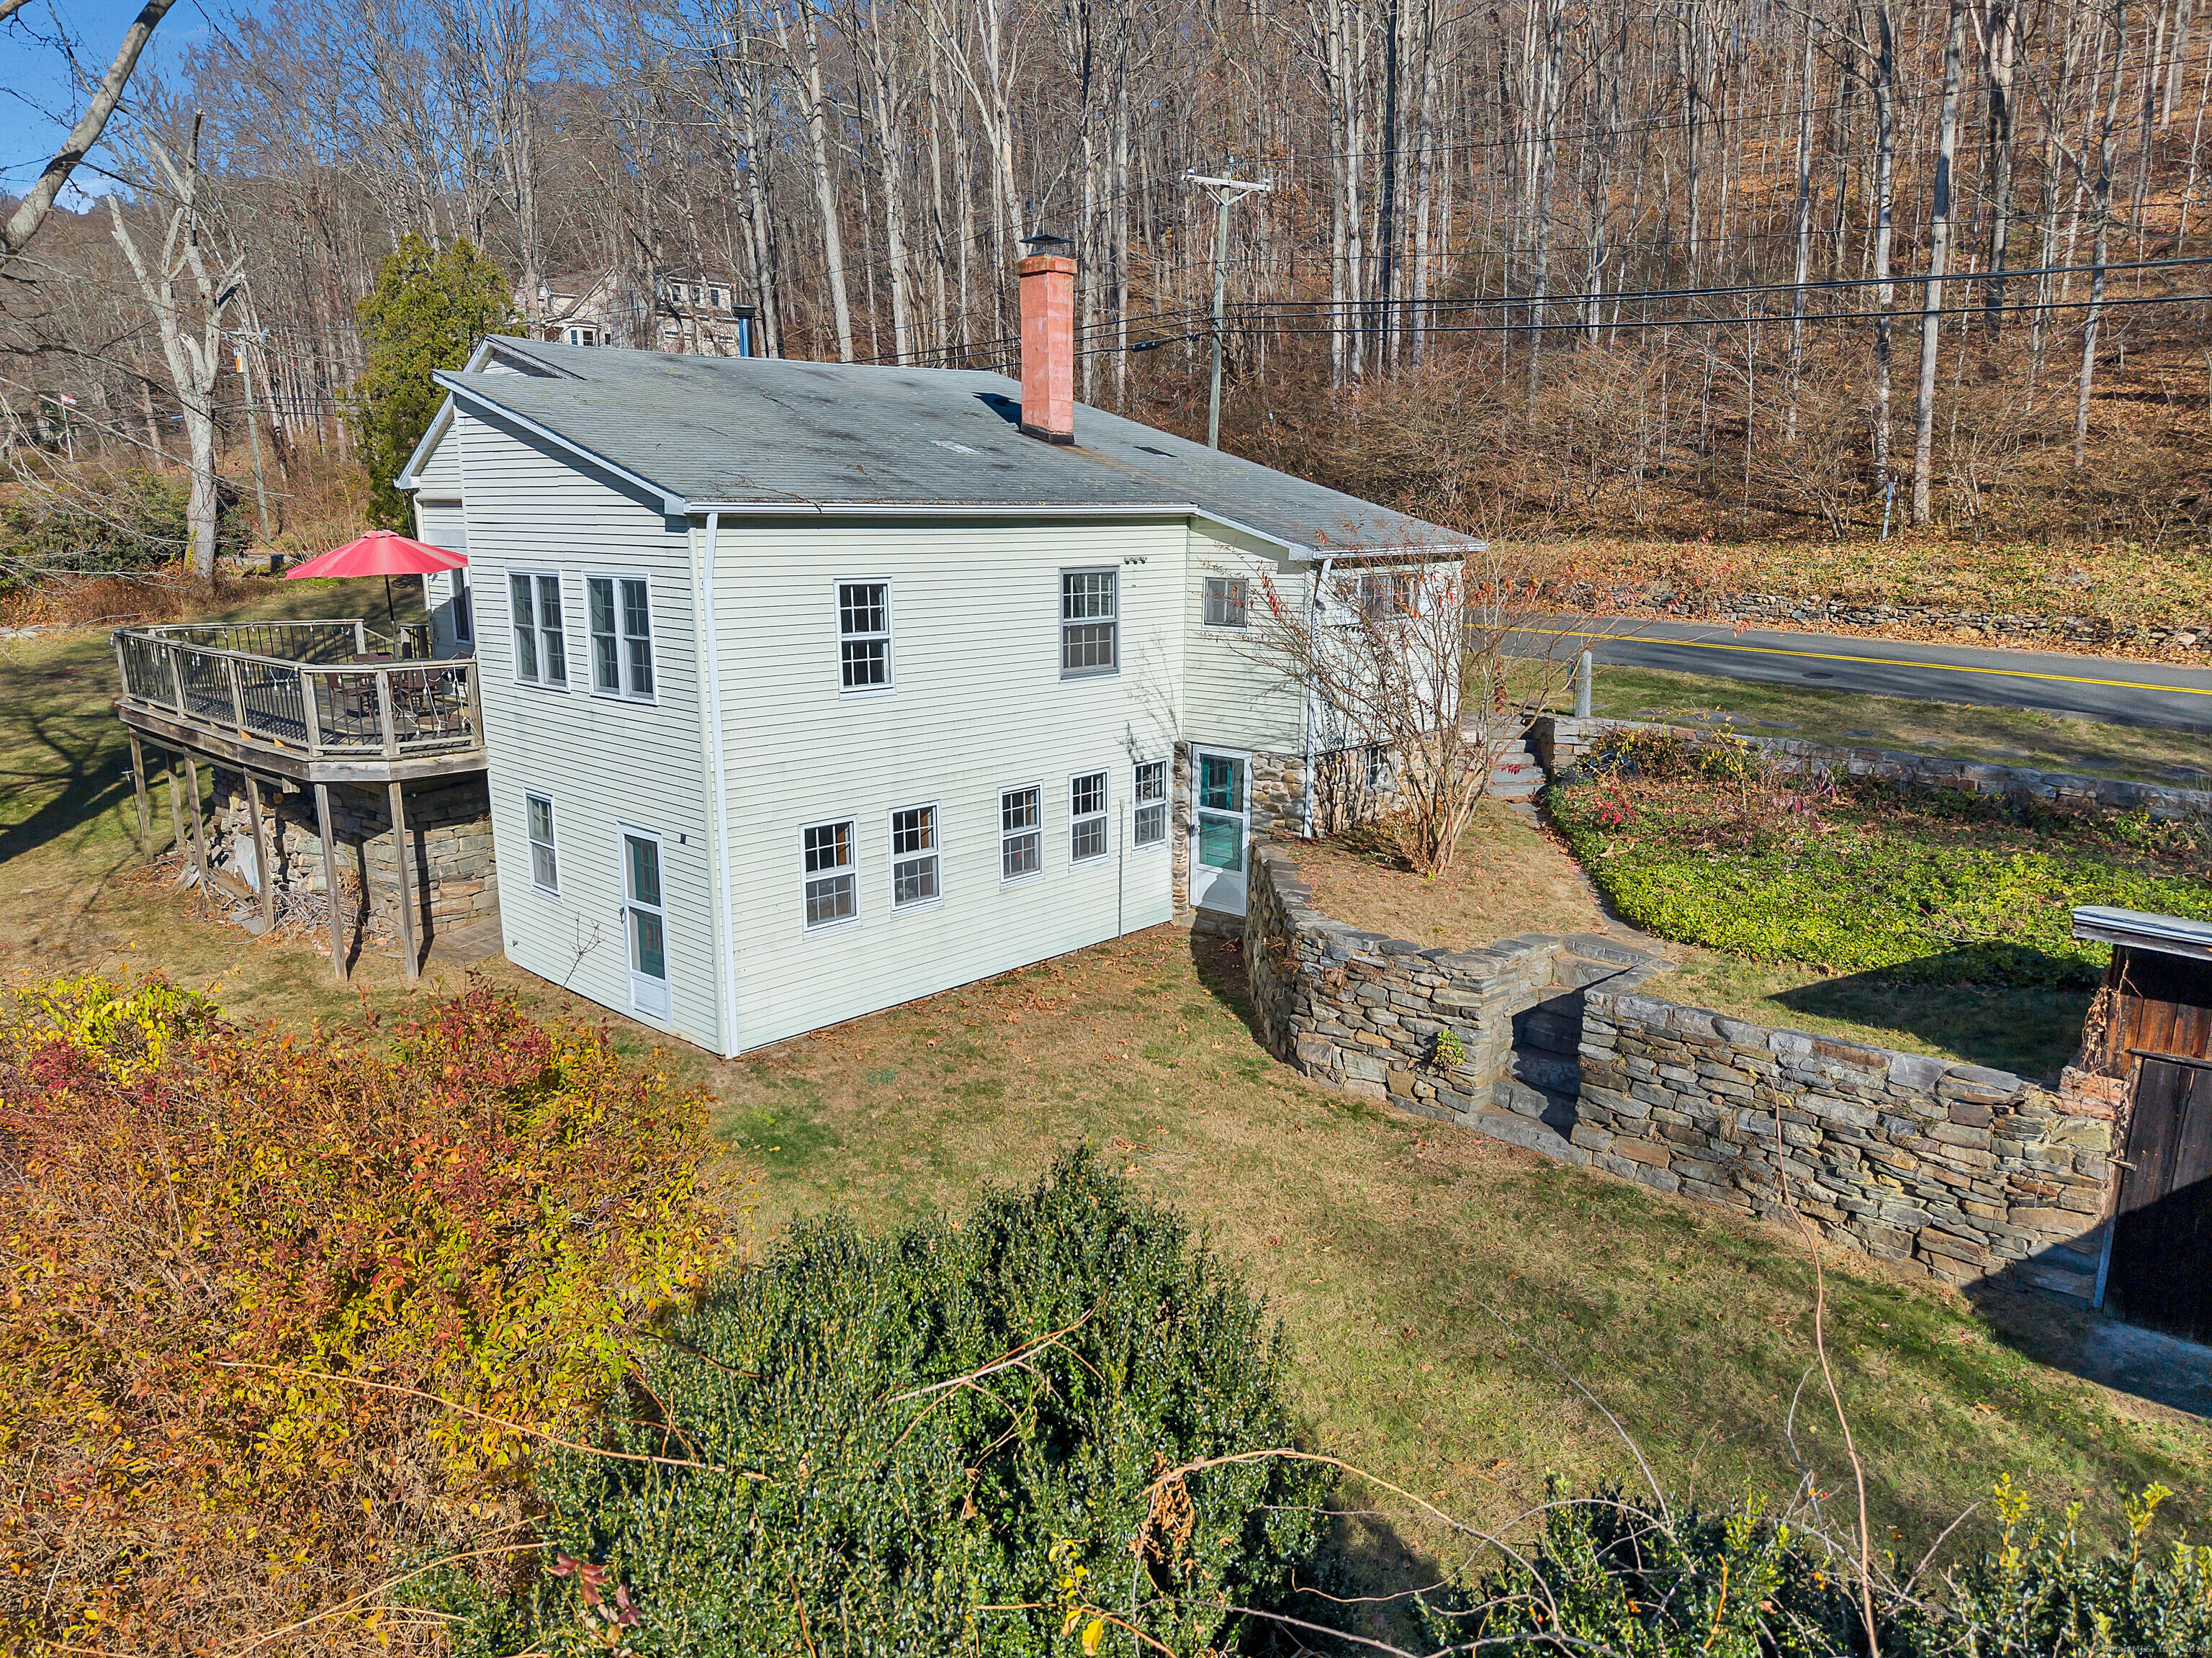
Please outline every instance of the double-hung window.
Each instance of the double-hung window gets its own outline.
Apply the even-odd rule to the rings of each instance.
[[[1002,880],[1009,882],[1041,873],[1042,867],[1040,803],[1041,789],[1033,786],[1000,793]]]
[[[465,568],[452,571],[450,615],[456,644],[471,647],[475,644],[471,598]]]
[[[891,684],[890,602],[888,582],[839,582],[837,590],[842,686],[845,692],[888,689]]]
[[[515,573],[509,577],[516,677],[523,682],[565,688],[567,682],[561,580],[557,574]]]
[[[1133,842],[1139,847],[1164,843],[1168,836],[1168,761],[1156,760],[1139,763],[1135,768]]]
[[[939,861],[935,805],[915,806],[893,811],[890,821],[895,908],[932,902],[939,896]]]
[[[526,832],[530,852],[532,885],[550,895],[558,896],[557,863],[554,829],[554,808],[549,797],[528,793],[526,797]]]
[[[1358,576],[1356,592],[1359,616],[1367,623],[1380,625],[1394,623],[1413,614],[1418,598],[1413,574],[1403,571],[1364,572]]]
[[[1114,672],[1118,668],[1118,571],[1109,569],[1062,572],[1061,578],[1061,670],[1063,677]]]
[[[1243,577],[1207,577],[1203,583],[1202,623],[1208,628],[1244,629],[1248,626],[1249,580]]]
[[[1103,771],[1077,776],[1070,780],[1070,862],[1080,862],[1105,856],[1108,850],[1107,774]]]
[[[654,689],[648,583],[643,577],[588,577],[586,580],[595,692],[650,700]]]
[[[857,913],[857,879],[854,871],[854,822],[846,820],[803,829],[805,924],[811,929],[854,919]]]

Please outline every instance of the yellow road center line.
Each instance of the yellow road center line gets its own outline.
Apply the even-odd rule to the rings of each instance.
[[[1543,635],[1692,649],[1720,650],[1875,665],[1892,665],[1941,671],[2007,677],[2167,693],[2212,695],[2212,688],[2167,685],[2016,669],[1869,657],[1846,653],[1814,652],[1711,641],[1531,628],[1519,630]]]

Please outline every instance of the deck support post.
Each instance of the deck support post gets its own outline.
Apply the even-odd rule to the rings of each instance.
[[[273,927],[275,920],[273,854],[264,838],[261,797],[257,780],[250,770],[244,773],[247,793],[251,829],[254,843],[260,908],[264,925]]]
[[[399,899],[399,923],[408,980],[420,977],[421,965],[416,940],[413,886],[409,870],[409,853],[402,785],[395,780],[386,786],[395,846],[396,874]]]
[[[317,781],[314,789],[329,912],[329,922],[334,975],[339,983],[349,981],[344,924],[340,911],[340,893],[328,784]]]
[[[136,731],[126,727],[129,741],[135,797],[138,844],[142,860],[150,860],[150,820],[144,760],[141,741]]]
[[[173,823],[173,848],[181,856],[185,847],[185,836],[181,806],[182,785],[179,774],[177,757],[173,752],[165,756],[164,768],[168,785],[167,793]]]
[[[187,750],[183,756],[191,804],[191,817],[199,881],[204,890],[208,884],[211,872],[207,849],[200,792],[196,763],[191,752]]]

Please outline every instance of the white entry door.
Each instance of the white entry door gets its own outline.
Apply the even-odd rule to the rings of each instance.
[[[656,1017],[666,1017],[669,1004],[661,872],[661,842],[658,835],[626,828],[621,829],[625,893],[624,917],[633,1006],[640,1012]]]
[[[1194,793],[1191,902],[1194,907],[1241,915],[1246,908],[1249,774],[1249,755],[1195,748],[1193,752]]]

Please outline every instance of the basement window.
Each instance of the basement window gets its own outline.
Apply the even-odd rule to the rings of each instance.
[[[844,821],[808,827],[802,830],[805,877],[805,924],[810,930],[853,920],[857,916],[857,881],[854,871],[854,821]]]
[[[1169,762],[1164,759],[1140,762],[1135,767],[1133,841],[1139,847],[1162,844],[1167,840],[1168,786]]]

